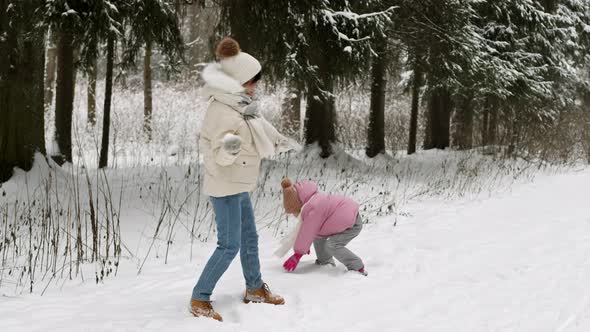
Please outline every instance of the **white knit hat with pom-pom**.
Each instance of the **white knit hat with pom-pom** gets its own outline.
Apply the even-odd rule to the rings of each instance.
[[[238,42],[230,37],[225,37],[218,45],[216,49],[216,55],[223,71],[227,74],[235,79],[242,85],[244,84],[256,76],[261,70],[261,65],[257,59],[247,53],[241,51]]]

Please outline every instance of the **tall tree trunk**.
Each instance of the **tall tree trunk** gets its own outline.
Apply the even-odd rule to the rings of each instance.
[[[409,134],[408,147],[407,151],[408,155],[412,154],[416,152],[417,135],[417,128],[419,109],[420,89],[422,85],[422,73],[421,66],[418,62],[414,66],[414,73],[412,85],[412,91],[411,112]]]
[[[311,83],[307,97],[305,141],[307,145],[318,143],[321,149],[320,155],[323,159],[329,157],[333,152],[332,145],[335,141],[335,102],[333,92],[333,85],[332,78],[327,75],[323,75],[322,86],[318,87],[315,83]]]
[[[311,60],[318,68],[318,79],[309,82],[307,97],[307,103],[305,123],[305,140],[307,145],[318,143],[321,149],[320,155],[323,159],[329,157],[333,152],[332,145],[336,140],[335,130],[336,122],[334,87],[334,83],[329,64],[330,62],[329,56],[321,52],[316,52]]]
[[[584,126],[583,125],[584,132],[584,137],[586,150],[587,160],[590,165],[590,92],[583,94],[583,116]]]
[[[516,154],[519,141],[519,130],[521,125],[520,120],[518,114],[514,110],[514,108],[510,108],[509,112],[512,119],[509,123],[509,127],[508,146],[506,151],[506,155],[510,157],[516,157]]]
[[[49,110],[53,101],[53,96],[54,88],[56,77],[57,59],[56,34],[55,32],[51,32],[48,38],[48,44],[46,57],[45,80],[44,103],[46,111]]]
[[[188,13],[189,19],[188,25],[189,41],[187,44],[188,58],[191,74],[196,73],[197,64],[199,63],[199,38],[201,37],[199,33],[200,13],[199,7],[197,4],[193,3],[188,6]]]
[[[428,127],[430,132],[427,135],[428,138],[425,145],[425,149],[430,149],[434,148],[439,149],[444,149],[450,146],[450,118],[453,105],[449,92],[446,88],[436,88],[431,93],[428,105]]]
[[[488,145],[496,145],[498,137],[498,116],[499,110],[497,101],[494,96],[489,99],[489,109],[490,117],[488,126],[487,131],[487,140]]]
[[[489,97],[486,97],[484,104],[483,115],[481,132],[482,144],[480,144],[484,147],[488,145],[489,138],[488,136],[488,132],[490,116],[490,104]]]
[[[34,16],[36,5],[34,0],[23,0],[16,3],[6,0],[0,0],[0,32],[5,38],[0,40],[0,183],[6,181],[12,176],[13,168],[18,167],[27,171],[32,168],[35,151],[45,154],[44,129],[44,78],[45,48],[43,31],[36,28],[33,20],[27,19]],[[13,6],[10,12],[5,10],[10,2]]]
[[[57,50],[58,56],[58,65],[56,95],[55,114],[55,137],[59,151],[54,151],[53,159],[60,165],[66,162],[72,162],[72,148],[71,139],[72,117],[75,87],[74,49],[73,44],[73,37],[70,32],[60,31],[58,38],[58,46]]]
[[[382,40],[377,42],[375,46],[378,56],[373,56],[372,61],[371,73],[372,77],[371,92],[370,111],[369,124],[367,134],[367,141],[366,154],[370,159],[380,154],[385,154],[385,148],[384,117],[385,107],[386,73],[387,60],[385,46],[387,42]]]
[[[114,57],[114,51],[115,37],[112,33],[108,38],[107,45],[107,64],[105,82],[105,91],[103,113],[103,128],[101,144],[101,148],[99,162],[99,168],[105,168],[108,164],[108,151],[109,145],[110,123],[111,103],[112,95],[113,75]]]
[[[300,132],[301,122],[300,118],[301,116],[301,99],[302,89],[293,81],[288,82],[286,95],[283,101],[282,106],[282,116],[283,126],[287,132],[294,134],[298,134]]]
[[[473,94],[469,92],[469,94],[460,98],[460,103],[456,109],[455,120],[455,129],[453,143],[456,148],[460,150],[465,150],[473,148],[473,119],[474,115],[473,104]]]
[[[214,59],[214,47],[218,41],[216,38],[215,28],[217,25],[221,10],[220,4],[207,0],[205,7],[195,2],[188,6],[188,32],[189,36],[188,49],[188,59],[191,71],[191,75],[198,73],[197,69],[197,65],[201,63],[210,61]],[[236,27],[232,27],[232,30],[240,29]],[[243,48],[242,41],[238,40]]]
[[[152,104],[152,71],[151,66],[152,46],[150,42],[146,43],[144,61],[144,69],[143,73],[144,83],[144,132],[146,135],[149,142],[152,138],[152,128],[151,126],[153,109]]]
[[[87,98],[87,123],[94,127],[96,123],[96,96],[97,74],[97,59],[93,59],[92,63],[87,73],[88,77]]]

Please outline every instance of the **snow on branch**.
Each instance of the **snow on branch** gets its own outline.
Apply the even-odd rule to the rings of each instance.
[[[348,37],[347,35],[335,29],[335,31],[338,35],[339,39],[341,39],[350,42],[359,42],[371,39],[371,37],[370,36],[366,36],[362,38],[358,38],[358,39]]]
[[[323,9],[323,13],[330,18],[341,16],[352,20],[356,20],[369,18],[377,16],[383,16],[388,14],[392,12],[400,6],[392,6],[387,9],[383,11],[363,14],[359,14],[349,11],[332,11],[328,9]]]
[[[352,38],[345,34],[340,31],[337,26],[336,17],[340,17],[357,22],[362,19],[367,19],[375,17],[385,17],[399,7],[397,6],[392,6],[387,9],[382,11],[370,13],[363,14],[359,14],[349,11],[334,11],[330,9],[324,9],[320,10],[320,12],[328,22],[332,25],[332,29],[339,39],[349,42],[360,42],[372,39],[369,35],[361,38]]]

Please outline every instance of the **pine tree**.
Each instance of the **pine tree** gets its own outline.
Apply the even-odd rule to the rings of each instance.
[[[551,125],[559,116],[560,109],[571,109],[575,99],[572,86],[575,80],[575,65],[587,52],[587,47],[582,46],[587,34],[583,32],[588,20],[588,1],[552,1],[506,0],[493,2],[477,2],[474,7],[479,17],[472,22],[483,39],[481,44],[487,46],[479,58],[485,64],[490,64],[487,72],[480,70],[485,78],[476,84],[476,97],[482,97],[483,111],[482,137],[484,145],[495,144],[501,124],[510,140],[513,151],[521,139],[524,127],[540,127]]]
[[[310,0],[281,2],[268,0],[252,2],[233,0],[226,0],[222,3],[222,12],[220,33],[229,33],[240,42],[242,48],[263,60],[265,77],[271,82],[295,81],[305,87],[307,106],[305,124],[305,144],[318,143],[321,149],[320,156],[325,157],[332,155],[332,145],[336,140],[336,124],[335,91],[338,84],[358,77],[366,71],[367,60],[370,56],[370,34],[365,34],[368,26],[374,26],[379,20],[387,20],[393,9],[389,8],[376,12],[365,11],[372,2],[366,1],[352,3],[344,0],[330,1],[314,1]]]
[[[151,63],[153,47],[158,46],[163,54],[167,57],[167,61],[174,66],[179,59],[183,60],[184,45],[180,31],[178,18],[171,4],[163,0],[128,0],[129,2],[125,7],[125,23],[127,27],[125,35],[124,65],[134,66],[139,50],[144,49],[144,62],[143,66],[144,74],[144,131],[148,139],[151,140],[153,107],[152,106],[152,72]]]

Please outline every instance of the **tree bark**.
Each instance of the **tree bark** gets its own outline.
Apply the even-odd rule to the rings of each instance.
[[[498,133],[498,104],[495,97],[490,97],[489,100],[489,122],[487,130],[487,141],[488,145],[497,145]]]
[[[487,97],[484,103],[483,115],[481,132],[482,144],[480,144],[484,147],[488,145],[488,133],[490,114],[490,110],[489,97]]]
[[[330,62],[329,56],[320,52],[316,52],[311,60],[318,68],[318,72],[317,80],[311,80],[308,87],[306,115],[305,122],[305,140],[307,145],[318,143],[321,149],[320,154],[321,158],[326,158],[333,154],[332,144],[336,141],[335,129],[336,123],[334,88],[334,83],[329,64]]]
[[[509,112],[512,119],[509,124],[509,133],[508,140],[509,140],[507,149],[506,150],[506,155],[510,157],[516,157],[516,153],[519,141],[519,136],[520,122],[518,117],[516,113],[513,108],[510,108]]]
[[[53,31],[48,38],[48,44],[46,58],[45,87],[44,95],[44,99],[45,111],[49,110],[53,101],[53,95],[55,82],[56,78],[57,58],[57,51],[55,34]]]
[[[367,141],[366,154],[370,159],[380,154],[385,154],[384,114],[385,110],[385,93],[387,81],[386,80],[386,71],[387,62],[385,46],[387,41],[378,41],[375,46],[378,56],[373,56],[371,69],[372,73],[371,95],[370,108],[369,124],[367,132]]]
[[[0,175],[0,184],[12,176],[13,168],[18,167],[26,171],[30,170],[33,164],[34,153],[39,152],[45,155],[44,128],[44,73],[45,55],[44,32],[34,26],[34,21],[23,19],[34,15],[36,4],[31,0],[25,0],[15,3],[10,15],[6,10],[0,10],[0,35],[7,37],[0,40],[0,120]],[[11,2],[4,0],[0,0],[0,8],[5,9]]]
[[[283,126],[287,132],[294,134],[298,134],[300,132],[301,120],[301,96],[302,92],[300,88],[293,81],[289,81],[287,88],[287,92],[282,104],[282,116]]]
[[[96,123],[96,96],[97,74],[97,60],[93,59],[92,63],[87,73],[88,77],[87,100],[87,123],[94,127]]]
[[[457,106],[455,117],[455,129],[453,143],[456,148],[460,150],[465,150],[473,148],[473,119],[474,115],[473,106],[473,96],[471,93],[460,98],[460,105]]]
[[[108,151],[109,145],[110,123],[111,103],[112,93],[113,77],[114,57],[114,48],[115,38],[112,34],[108,37],[107,46],[107,64],[105,82],[105,90],[103,114],[103,128],[101,144],[101,148],[99,162],[99,168],[105,168],[108,164]]]
[[[189,18],[188,22],[189,34],[188,50],[189,58],[188,58],[190,69],[191,75],[196,72],[197,65],[200,61],[199,60],[199,54],[198,39],[201,37],[199,33],[200,13],[198,4],[193,3],[188,6],[188,14]]]
[[[71,137],[72,117],[75,87],[75,79],[74,56],[73,37],[70,32],[61,31],[59,32],[57,49],[58,65],[56,93],[55,116],[55,137],[59,151],[54,151],[52,158],[60,165],[66,162],[72,162],[72,150]]]
[[[555,12],[557,8],[557,0],[543,0],[541,1],[544,8],[545,12],[554,13],[556,13]]]
[[[428,127],[429,131],[425,145],[425,149],[444,149],[450,146],[450,118],[453,105],[450,94],[446,88],[436,88],[431,93],[428,105]]]
[[[216,37],[215,30],[220,14],[221,8],[218,3],[208,1],[204,7],[196,3],[189,5],[188,16],[188,28],[189,38],[188,47],[189,63],[191,71],[191,75],[198,73],[197,68],[197,64],[214,60],[214,47],[218,40]]]
[[[309,145],[317,142],[321,150],[320,155],[323,159],[328,157],[333,154],[332,145],[335,141],[335,102],[333,92],[333,84],[332,79],[329,74],[322,77],[321,87],[319,87],[313,81],[309,89],[307,103],[305,125],[306,129],[305,134],[306,144]]]
[[[420,90],[422,83],[422,73],[420,64],[416,63],[414,66],[414,74],[412,86],[412,93],[411,112],[409,134],[408,147],[407,151],[408,155],[412,154],[416,152],[417,135],[417,128],[419,109]]]
[[[588,92],[583,95],[583,118],[584,124],[583,128],[584,132],[584,137],[586,150],[587,160],[590,165],[590,92]]]
[[[152,137],[152,126],[151,126],[153,110],[152,101],[152,71],[151,66],[152,46],[150,42],[148,42],[145,47],[144,66],[143,76],[144,80],[144,132],[146,135],[148,141],[151,141]]]

